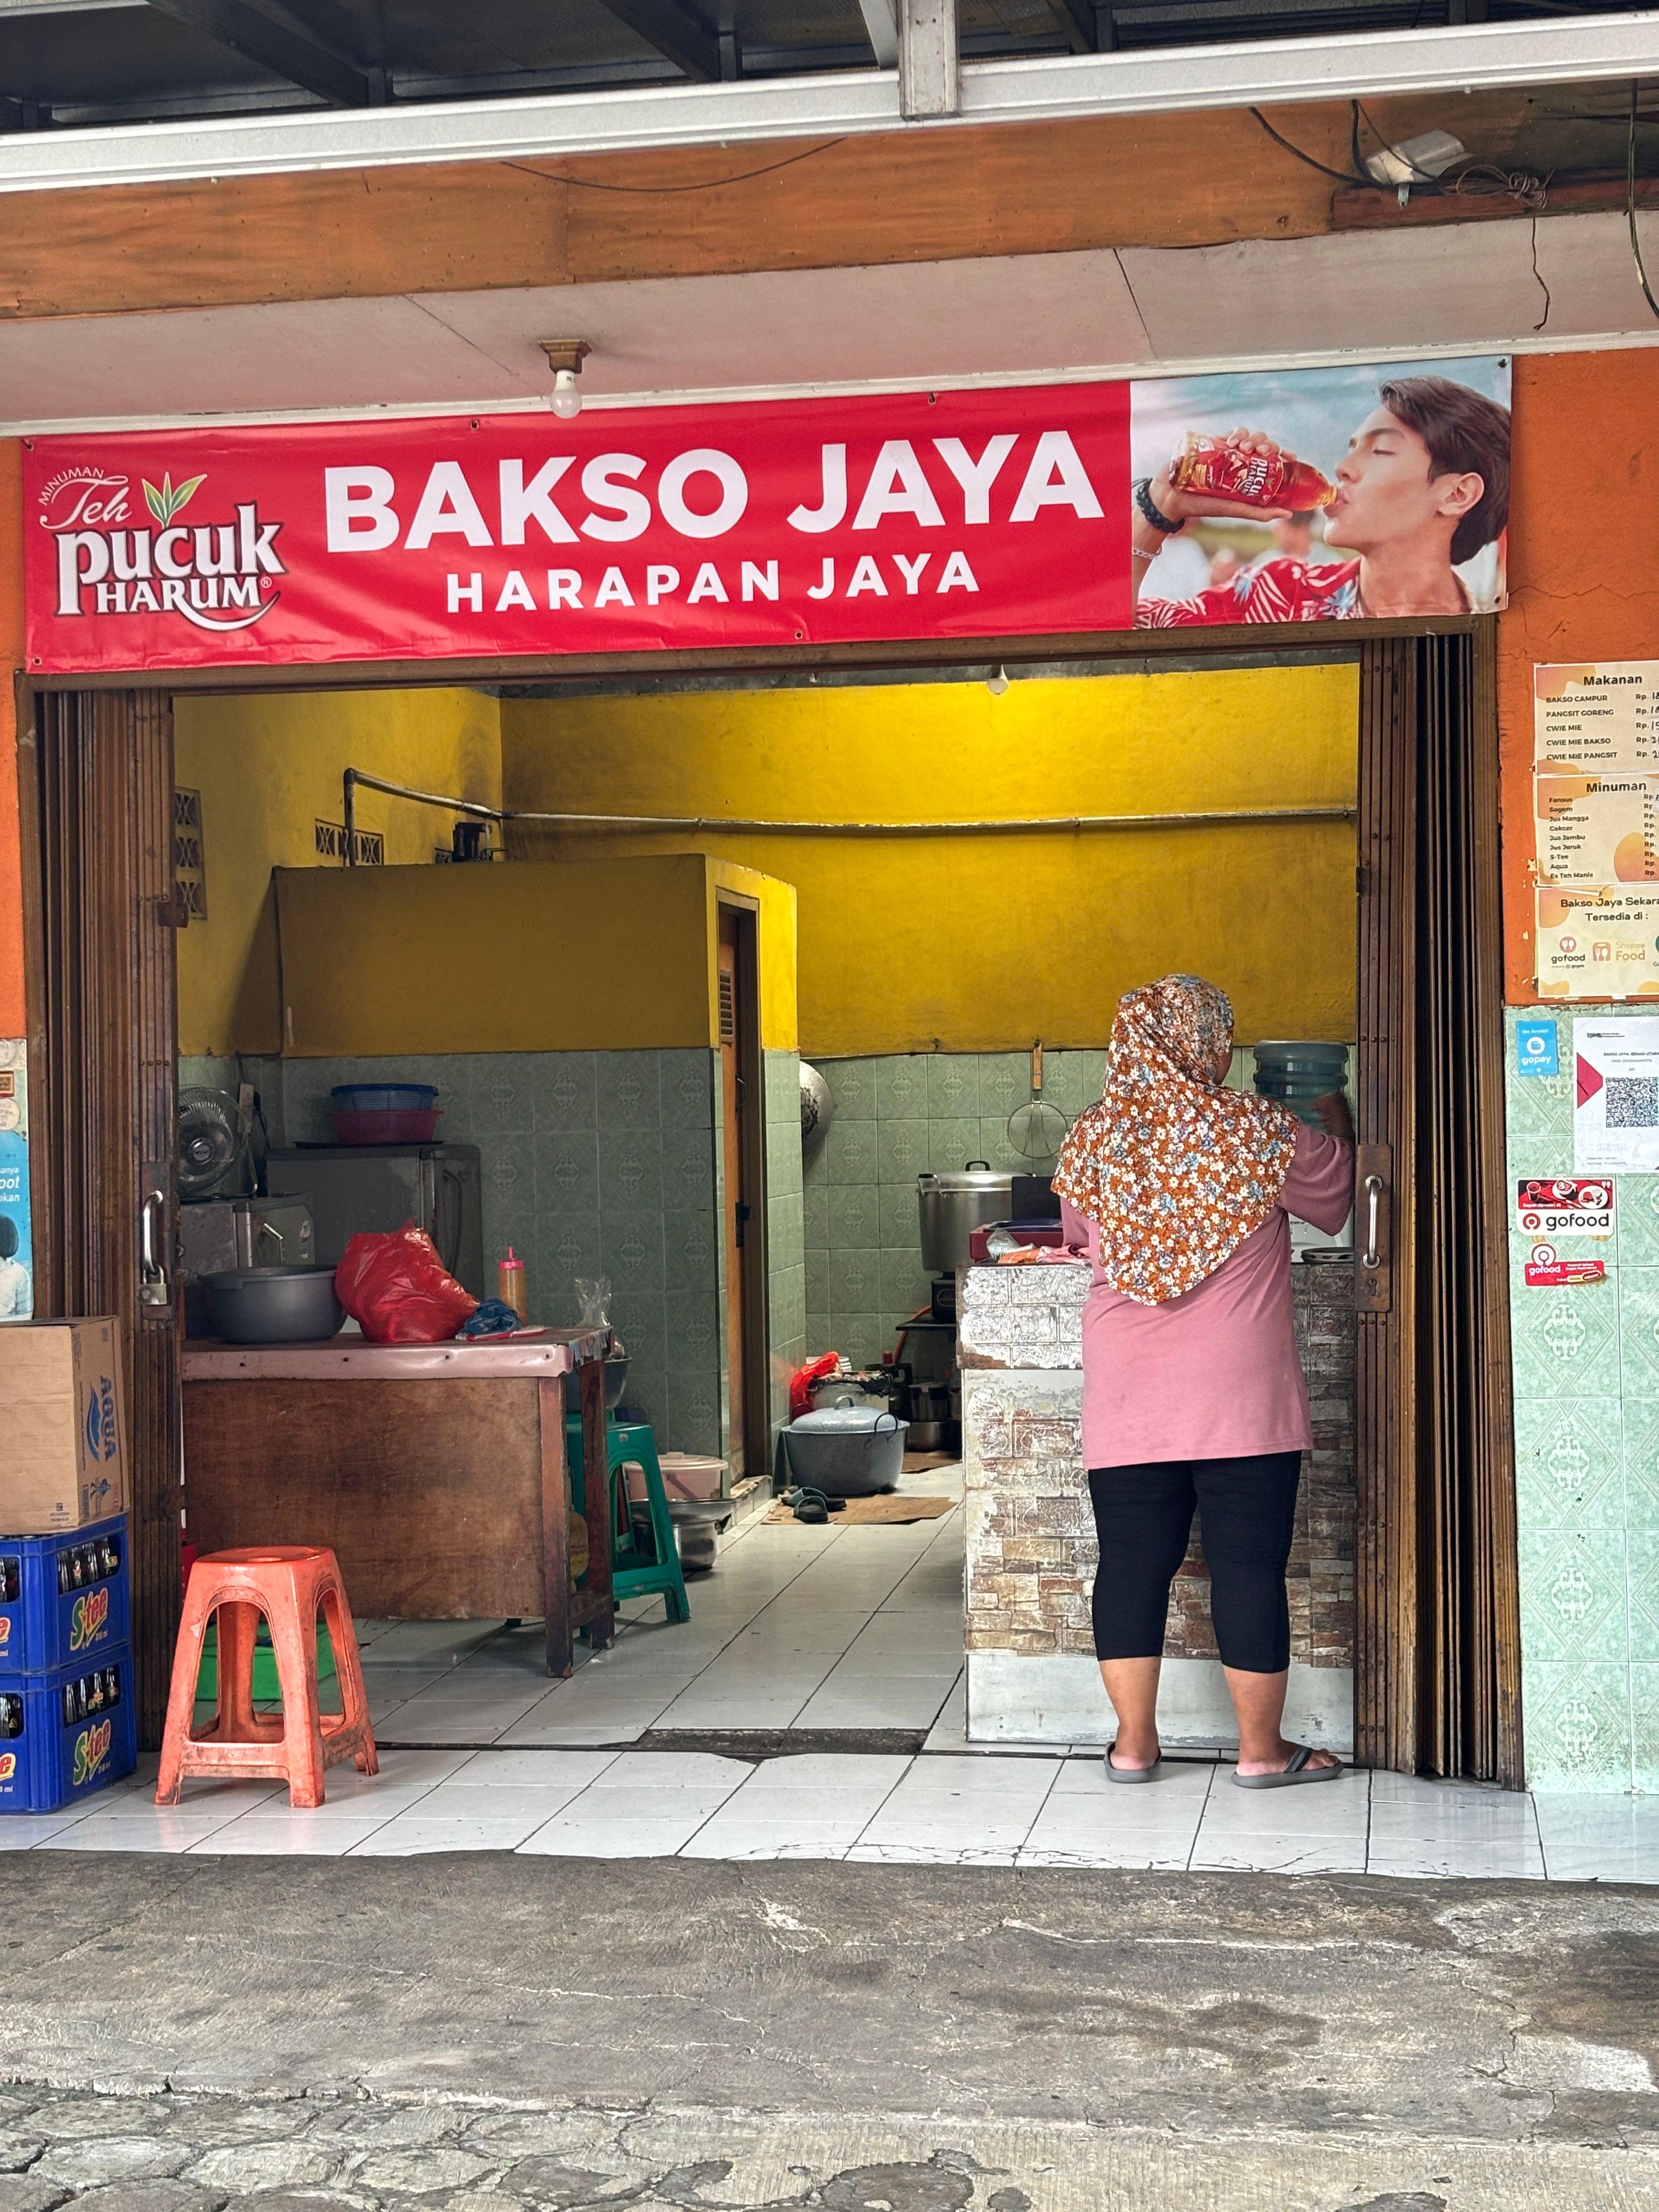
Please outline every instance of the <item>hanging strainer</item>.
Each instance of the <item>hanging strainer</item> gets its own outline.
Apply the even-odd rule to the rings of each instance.
[[[1054,1162],[1070,1125],[1064,1113],[1042,1097],[1043,1073],[1043,1047],[1039,1040],[1031,1049],[1031,1099],[1014,1110],[1006,1125],[1008,1140],[1015,1151],[1035,1162]]]

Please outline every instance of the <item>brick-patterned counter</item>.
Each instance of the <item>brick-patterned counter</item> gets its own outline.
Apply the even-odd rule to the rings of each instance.
[[[1115,1729],[1093,1656],[1089,1606],[1097,1551],[1079,1445],[1081,1321],[1089,1273],[1082,1265],[970,1268],[958,1280],[967,1519],[966,1629],[969,1735],[975,1740],[1105,1742]],[[1354,1553],[1354,1322],[1351,1272],[1295,1264],[1291,1270],[1297,1334],[1310,1395],[1315,1449],[1306,1456],[1288,1578],[1293,1644],[1286,1726],[1300,1738],[1345,1752],[1352,1749]],[[1170,1743],[1207,1744],[1237,1740],[1209,1621],[1207,1575],[1197,1535],[1173,1589],[1160,1698],[1160,1723]]]

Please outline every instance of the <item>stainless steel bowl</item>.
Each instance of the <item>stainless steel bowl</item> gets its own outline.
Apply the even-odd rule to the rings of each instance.
[[[213,1329],[223,1341],[249,1345],[321,1341],[333,1337],[343,1324],[344,1312],[334,1291],[332,1267],[289,1265],[232,1269],[207,1276],[204,1282]]]

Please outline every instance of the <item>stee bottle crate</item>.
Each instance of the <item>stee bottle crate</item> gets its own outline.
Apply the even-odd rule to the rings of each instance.
[[[131,1653],[124,1644],[101,1652],[95,1664],[82,1661],[39,1674],[0,1674],[0,1814],[56,1812],[133,1771],[137,1762]]]
[[[122,1515],[76,1530],[46,1536],[0,1537],[0,1674],[29,1675],[77,1665],[83,1671],[131,1639],[131,1606],[126,1521]]]

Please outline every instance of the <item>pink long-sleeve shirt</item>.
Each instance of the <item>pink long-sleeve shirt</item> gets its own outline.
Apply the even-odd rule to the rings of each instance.
[[[1290,1270],[1289,1214],[1333,1235],[1344,1225],[1352,1202],[1353,1155],[1349,1144],[1304,1127],[1275,1211],[1209,1277],[1184,1295],[1155,1306],[1142,1305],[1107,1286],[1099,1270],[1099,1229],[1062,1200],[1062,1222],[1068,1244],[1085,1249],[1095,1275],[1083,1318],[1082,1449],[1085,1468],[1203,1458],[1251,1456],[1310,1448],[1307,1392],[1295,1341]]]

